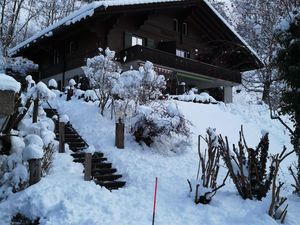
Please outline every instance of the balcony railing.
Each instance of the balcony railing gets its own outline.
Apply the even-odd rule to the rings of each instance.
[[[205,63],[196,60],[185,58],[179,57],[173,54],[155,49],[148,48],[141,46],[137,45],[132,47],[131,47],[121,51],[118,54],[118,58],[122,59],[126,56],[126,62],[129,62],[137,60],[145,61],[148,60],[157,65],[165,67],[172,68],[175,70],[179,70],[189,72],[195,74],[199,76],[204,76],[218,79],[232,82],[237,83],[241,83],[241,75],[239,71],[235,71],[220,67]]]

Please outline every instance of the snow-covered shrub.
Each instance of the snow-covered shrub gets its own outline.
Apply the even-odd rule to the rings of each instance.
[[[101,113],[103,116],[106,105],[110,98],[112,94],[112,86],[114,82],[119,76],[119,69],[114,59],[116,53],[108,48],[105,50],[105,54],[102,54],[102,49],[99,49],[99,55],[92,58],[88,58],[86,66],[82,67],[87,78],[89,79],[90,85],[95,91],[99,99],[99,106],[101,110]]]
[[[146,104],[151,98],[154,99],[156,95],[160,95],[162,90],[166,88],[166,83],[165,79],[163,75],[157,75],[155,71],[152,63],[148,61],[146,61],[144,65],[144,66],[139,68],[139,72],[142,78],[141,80],[139,89],[138,94],[138,101],[142,104]]]
[[[38,65],[36,64],[32,61],[22,57],[15,57],[13,58],[7,57],[6,62],[6,69],[12,70],[15,73],[17,73],[24,76],[25,75],[29,72],[35,71],[38,69]]]
[[[153,68],[153,64],[147,60],[146,63],[137,70],[130,70],[122,73],[114,82],[112,92],[117,100],[115,107],[119,110],[123,111],[126,115],[130,114],[137,104],[144,104],[155,98],[157,96],[161,95],[161,91],[164,89],[166,84],[164,76],[160,75],[157,75]]]
[[[24,140],[20,137],[12,136],[11,139],[11,144],[10,155],[6,156],[7,155],[0,155],[0,201],[6,198],[10,194],[24,189],[28,184],[28,172],[26,167],[23,163],[22,156],[22,152],[25,146]]]
[[[48,81],[48,85],[49,89],[57,89],[58,87],[57,81],[55,79],[51,79]]]
[[[221,185],[217,185],[217,181],[219,172],[219,166],[220,152],[218,146],[218,135],[215,129],[209,127],[206,132],[208,134],[205,138],[200,135],[198,137],[198,148],[199,162],[196,180],[188,180],[189,185],[190,189],[190,193],[194,198],[194,202],[197,204],[201,203],[203,204],[207,204],[211,201],[212,197],[216,194],[217,190],[224,186],[226,180],[228,176],[228,172]],[[207,145],[207,149],[202,153],[200,147],[200,143],[201,137]]]
[[[185,148],[188,144],[188,140],[190,136],[190,131],[188,126],[188,122],[180,111],[175,103],[171,102],[164,104],[156,102],[151,103],[153,104],[138,106],[136,111],[131,119],[132,123],[132,127],[131,132],[134,136],[137,142],[142,142],[149,146],[153,146],[154,145],[163,147],[163,149],[169,150],[177,152]]]
[[[205,92],[199,93],[201,94],[195,94],[192,90],[187,93],[188,94],[179,95],[175,95],[168,97],[171,99],[183,101],[190,102],[200,103],[209,104],[209,103],[216,104],[217,102],[214,98],[207,93]]]
[[[275,169],[272,162],[269,171],[267,170],[269,143],[268,133],[264,134],[261,139],[259,143],[255,149],[248,147],[244,138],[243,129],[241,129],[240,133],[240,137],[238,145],[233,145],[233,152],[231,151],[229,146],[227,137],[225,137],[225,142],[222,137],[223,136],[219,136],[219,146],[221,155],[227,168],[228,168],[229,174],[238,191],[238,192],[243,199],[256,199],[260,200],[265,197],[269,190],[271,185],[274,174]]]

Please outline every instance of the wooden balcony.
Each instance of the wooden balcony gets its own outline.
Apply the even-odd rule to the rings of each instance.
[[[191,74],[196,77],[204,77],[211,78],[219,80],[228,81],[237,84],[241,83],[241,75],[239,71],[235,71],[224,68],[201,62],[196,60],[185,58],[179,57],[173,54],[159,50],[155,49],[147,48],[143,46],[136,45],[127,49],[120,51],[117,55],[121,62],[124,63],[129,63],[133,61],[144,61],[148,60],[157,65],[177,71],[184,71]],[[122,60],[126,58],[125,62]]]

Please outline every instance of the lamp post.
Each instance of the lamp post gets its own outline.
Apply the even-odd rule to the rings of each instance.
[[[118,109],[116,111],[116,129],[115,142],[115,146],[120,149],[124,149],[124,118],[125,116],[123,111]]]

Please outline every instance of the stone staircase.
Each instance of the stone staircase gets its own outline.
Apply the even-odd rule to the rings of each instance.
[[[107,162],[107,158],[105,158],[103,153],[99,152],[95,152],[92,156],[92,170],[91,172],[92,176],[92,180],[97,184],[110,190],[118,189],[124,186],[126,182],[118,180],[123,176],[117,173],[117,169],[113,168],[111,163]],[[85,153],[81,151],[85,149],[89,146],[84,139],[80,136],[70,123],[65,125],[65,141],[69,146],[69,147],[74,153],[71,154],[74,159],[73,162],[80,163],[84,164],[85,158]],[[46,108],[44,110],[49,118],[53,118],[54,116],[58,116],[58,113],[56,109]],[[59,135],[59,124],[58,120],[54,120],[55,124],[55,133],[58,141]]]

